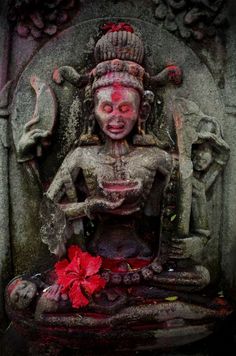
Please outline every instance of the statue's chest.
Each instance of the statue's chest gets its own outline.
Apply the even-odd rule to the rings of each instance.
[[[133,155],[129,156],[122,156],[118,158],[108,157],[101,156],[97,155],[86,161],[83,168],[83,173],[88,190],[90,194],[93,194],[107,182],[123,182],[127,181],[134,182],[138,182],[142,195],[147,195],[150,191],[156,174],[157,166],[153,161],[149,159],[148,155],[141,155],[137,156]]]

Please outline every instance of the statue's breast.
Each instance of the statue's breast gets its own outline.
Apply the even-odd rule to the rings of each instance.
[[[127,161],[127,166],[131,179],[139,178],[142,181],[143,189],[142,195],[144,200],[149,196],[152,187],[157,176],[160,181],[165,180],[171,169],[171,166],[169,156],[165,151],[161,150],[156,147],[140,147],[135,150],[136,151],[134,155],[130,157],[129,161]]]
[[[117,158],[101,153],[100,147],[96,146],[95,147],[83,148],[81,167],[86,184],[90,195],[97,194],[100,192],[112,191],[116,190],[126,192],[127,196],[135,195],[135,196],[146,200],[151,190],[157,173],[163,176],[164,179],[170,168],[167,163],[168,159],[168,154],[156,147],[136,147],[126,155],[121,156]]]
[[[100,184],[104,181],[111,181],[116,179],[116,170],[117,160],[114,158],[108,155],[101,154],[100,151],[101,148],[98,145],[93,147],[86,147],[82,148],[82,152],[80,165],[82,170],[83,175],[90,195],[96,194]]]
[[[90,194],[96,193],[95,191],[103,189],[104,186],[107,187],[113,183],[118,187],[117,189],[129,190],[133,188],[136,189],[136,195],[142,196],[143,198],[148,196],[154,182],[157,172],[164,177],[169,173],[170,167],[170,163],[168,166],[168,154],[156,147],[136,147],[126,155],[121,156],[117,158],[106,155],[100,152],[100,148],[96,146],[97,147],[84,148],[83,151],[81,166],[86,183]]]

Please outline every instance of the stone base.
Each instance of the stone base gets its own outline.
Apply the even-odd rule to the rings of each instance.
[[[45,354],[54,355],[60,354],[60,351],[65,348],[69,348],[83,351],[96,350],[107,348],[114,351],[138,351],[159,349],[163,350],[176,347],[194,342],[204,338],[213,333],[218,320],[222,319],[232,312],[227,305],[208,307],[190,304],[185,302],[178,301],[168,302],[170,301],[162,302],[153,301],[153,304],[126,307],[113,315],[108,315],[90,312],[54,313],[46,313],[41,316],[41,320],[36,320],[29,316],[25,316],[24,320],[15,314],[10,313],[14,326],[20,334],[25,336],[29,340],[31,353],[33,355],[43,355],[43,348],[39,345],[44,345],[46,348]]]

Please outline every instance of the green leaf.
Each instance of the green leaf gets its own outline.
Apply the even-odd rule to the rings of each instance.
[[[165,300],[172,302],[178,300],[178,297],[176,296],[169,296],[171,297],[166,297]]]

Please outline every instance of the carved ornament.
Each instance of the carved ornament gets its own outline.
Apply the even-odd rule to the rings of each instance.
[[[171,32],[177,32],[183,38],[188,38],[192,37],[197,40],[201,40],[205,37],[211,37],[215,35],[218,29],[226,24],[226,16],[225,12],[226,4],[226,0],[152,0],[157,5],[155,11],[155,17],[159,20],[164,22],[164,27]]]
[[[76,13],[78,9],[79,1],[71,0],[48,0],[44,1],[34,0],[9,0],[9,6],[8,17],[11,22],[16,26],[16,30],[19,36],[23,37],[27,37],[31,35],[33,38],[38,39],[42,38],[44,36],[52,36],[58,32]]]

